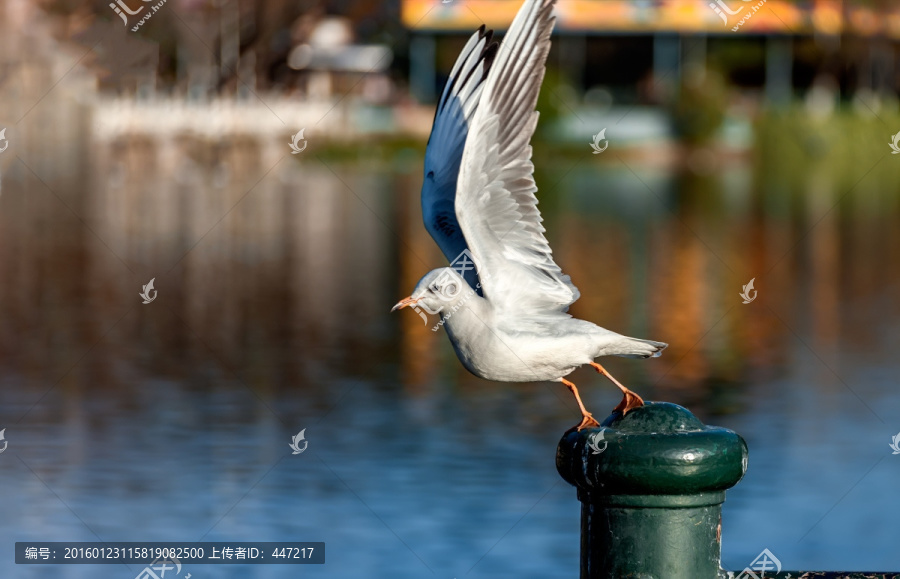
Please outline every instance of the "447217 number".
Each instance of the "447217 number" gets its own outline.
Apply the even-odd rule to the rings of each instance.
[[[304,559],[311,558],[313,553],[314,548],[283,547],[281,548],[275,548],[271,556],[274,558],[293,559]]]

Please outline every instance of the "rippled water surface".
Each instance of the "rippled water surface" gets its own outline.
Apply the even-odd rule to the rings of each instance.
[[[395,151],[381,162],[356,162],[311,152],[304,159],[267,155],[241,143],[222,148],[184,138],[166,144],[126,137],[86,148],[75,161],[51,167],[26,151],[3,165],[0,224],[0,421],[10,446],[0,457],[0,577],[133,578],[138,566],[15,567],[14,541],[325,541],[325,566],[196,567],[191,577],[567,578],[579,572],[579,502],[554,469],[555,443],[579,417],[573,401],[559,384],[500,385],[479,380],[463,371],[445,338],[411,312],[387,313],[427,270],[445,263],[419,221],[420,159],[415,151]],[[643,155],[537,160],[543,211],[557,260],[583,292],[572,313],[624,333],[671,343],[662,359],[608,361],[607,368],[646,397],[684,404],[704,421],[740,431],[750,446],[750,470],[723,507],[723,565],[740,570],[766,547],[788,568],[900,570],[900,460],[887,446],[900,429],[900,322],[900,209],[896,160],[856,155],[787,162],[776,152],[761,152],[697,172],[660,166]],[[574,373],[588,407],[603,416],[617,403],[616,390],[589,370]],[[159,297],[145,306],[137,293],[153,277]],[[292,456],[288,443],[305,428],[308,451]],[[752,277],[759,294],[749,305],[737,295]]]

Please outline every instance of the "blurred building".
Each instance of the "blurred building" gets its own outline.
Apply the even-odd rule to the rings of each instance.
[[[30,36],[45,34],[86,54],[80,64],[95,71],[100,91],[143,97],[169,95],[199,102],[218,96],[252,99],[255,94],[281,94],[316,101],[345,98],[380,106],[407,102],[410,95],[420,103],[431,104],[465,37],[481,24],[503,31],[521,4],[520,0],[393,0],[384,3],[359,0],[170,0],[142,24],[144,5],[140,0],[6,0],[0,9],[10,13],[0,25],[17,27]],[[557,6],[558,25],[547,83],[576,103],[599,108],[613,104],[664,104],[679,95],[684,82],[695,71],[714,70],[746,97],[778,104],[809,95],[820,110],[829,108],[828,99],[856,97],[869,101],[893,98],[898,85],[897,43],[900,38],[900,4],[883,0],[561,0]]]
[[[674,94],[689,68],[704,70],[710,65],[723,72],[731,85],[760,90],[769,102],[785,105],[795,93],[835,86],[845,94],[893,94],[897,87],[897,42],[900,37],[900,4],[893,2],[852,2],[845,0],[814,0],[803,2],[780,0],[565,0],[556,4],[558,39],[552,62],[576,92],[607,91],[594,96],[623,102],[658,102]],[[437,71],[446,69],[441,50],[483,23],[500,31],[510,24],[521,3],[517,0],[472,0],[436,4],[430,0],[403,0],[402,20],[414,33],[410,72],[414,93],[424,100],[430,100],[441,80]]]
[[[358,44],[354,42],[355,33],[351,20],[339,15],[320,18],[313,26],[307,39],[293,46],[288,56],[288,66],[293,70],[309,73],[305,76],[306,94],[313,98],[329,98],[336,92],[343,94],[354,89],[356,84],[361,83],[355,78],[362,74],[362,95],[370,102],[386,103],[391,96],[393,87],[387,73],[393,58],[393,52],[389,45],[381,44]]]

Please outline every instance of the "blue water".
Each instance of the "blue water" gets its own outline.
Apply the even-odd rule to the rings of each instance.
[[[325,541],[325,566],[186,566],[192,578],[383,577],[569,578],[578,575],[580,503],[554,470],[555,443],[578,418],[574,404],[559,384],[498,385],[475,379],[460,367],[443,333],[432,333],[413,312],[387,313],[425,271],[443,263],[418,221],[414,168],[344,169],[345,187],[313,160],[278,170],[173,268],[182,254],[216,222],[218,208],[197,217],[198,227],[161,219],[126,230],[100,210],[86,216],[105,246],[51,196],[40,196],[25,170],[9,169],[0,203],[0,267],[3,331],[0,335],[0,416],[9,446],[0,456],[0,578],[133,578],[140,566],[15,566],[14,541]],[[838,192],[822,193],[812,171],[785,206],[743,166],[690,181],[644,168],[640,174],[660,195],[651,194],[628,171],[606,166],[575,169],[543,205],[556,257],[585,295],[572,312],[625,333],[672,343],[659,361],[611,360],[609,370],[648,398],[683,403],[704,421],[741,432],[751,449],[748,474],[727,496],[723,518],[723,566],[739,571],[767,547],[787,569],[900,570],[900,457],[888,445],[900,429],[899,361],[893,349],[900,339],[900,247],[893,191],[881,187],[893,174],[875,174],[853,203],[828,212]],[[574,373],[589,408],[601,417],[617,403],[615,390],[589,370]],[[136,294],[155,275],[159,299],[144,306]],[[737,293],[754,276],[759,299],[743,305]],[[310,446],[292,456],[289,441],[303,428]],[[611,183],[606,196],[598,194],[598,183]]]

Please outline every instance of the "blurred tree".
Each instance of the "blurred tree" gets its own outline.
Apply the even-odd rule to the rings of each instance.
[[[262,89],[277,87],[290,89],[304,73],[292,70],[286,65],[288,55],[293,46],[306,40],[318,20],[327,15],[340,15],[350,19],[359,37],[389,44],[394,48],[401,48],[406,34],[399,22],[399,0],[372,2],[368,0],[170,0],[137,32],[142,38],[160,44],[158,79],[162,88],[174,86],[183,81],[185,70],[195,67],[207,67],[215,74],[209,85],[215,90],[228,92],[237,89],[243,79]],[[57,29],[63,40],[69,40],[98,22],[109,22],[120,26],[119,16],[109,7],[109,0],[32,0],[41,10],[61,21]],[[134,10],[147,5],[138,0],[123,0]],[[133,15],[128,24],[138,19]]]
[[[692,145],[702,145],[712,140],[722,123],[727,105],[727,88],[722,76],[716,70],[691,67],[686,70],[679,94],[671,108],[672,119],[677,135],[685,142]]]

